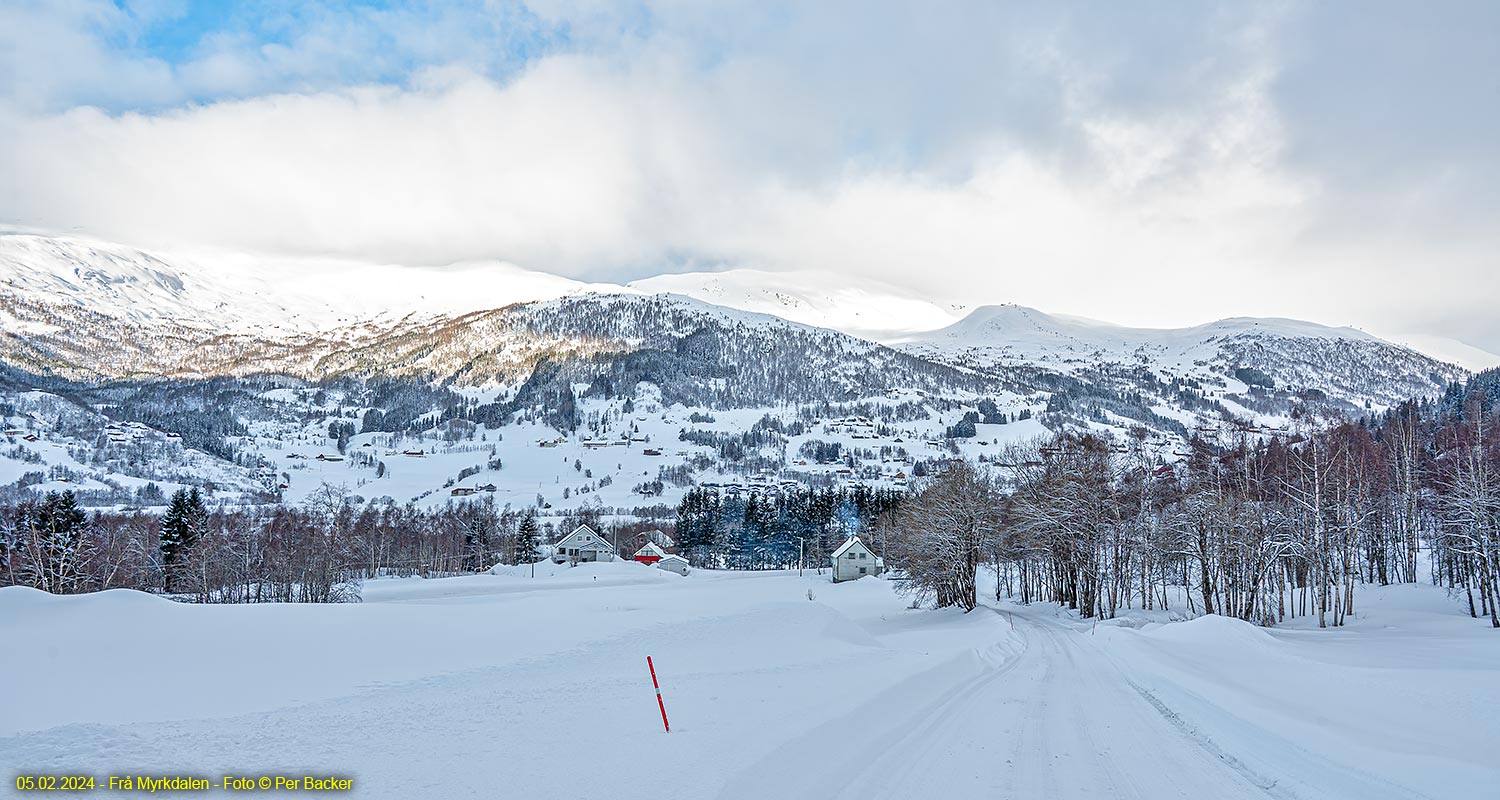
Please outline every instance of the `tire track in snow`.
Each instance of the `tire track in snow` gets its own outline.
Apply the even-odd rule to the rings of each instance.
[[[891,771],[870,772],[864,767],[877,762],[885,769],[897,769],[904,778],[915,777],[914,769],[929,765],[907,751],[912,748],[928,750],[947,720],[985,686],[992,685],[1021,662],[1028,645],[1024,636],[1016,636],[1022,646],[1004,656],[1006,638],[913,676],[868,700],[850,712],[773,751],[758,764],[728,783],[719,795],[720,800],[732,800],[767,797],[822,799],[850,796],[888,796],[884,784],[891,782]],[[932,701],[894,722],[881,716],[883,704],[908,698],[907,687],[923,687],[960,664],[962,659],[979,659],[987,668],[940,691]],[[814,770],[787,770],[788,761],[806,760],[812,752],[826,752],[831,739],[839,748],[818,761],[827,763]],[[820,776],[810,781],[788,782],[787,771]],[[853,785],[841,778],[847,774],[859,775]]]
[[[1260,730],[1264,738],[1278,746],[1286,767],[1303,766],[1306,773],[1322,776],[1336,776],[1346,789],[1345,796],[1356,797],[1366,800],[1389,798],[1396,800],[1428,800],[1428,796],[1382,779],[1346,764],[1330,761],[1313,755],[1273,731]],[[1331,796],[1326,788],[1315,789],[1308,787],[1309,794],[1292,790],[1284,780],[1272,779],[1227,750],[1144,687],[1130,680],[1129,685],[1156,711],[1187,738],[1240,774],[1271,797],[1293,800],[1304,797],[1317,798]]]
[[[919,755],[932,749],[935,742],[941,741],[936,733],[962,705],[971,701],[974,695],[1015,669],[1026,652],[1028,643],[1023,634],[1020,650],[1001,661],[999,665],[949,690],[938,703],[908,721],[907,733],[873,752],[863,752],[857,758],[875,762],[896,764],[894,771],[885,774],[865,772],[855,784],[840,791],[836,797],[851,796],[879,796],[880,784],[905,782],[918,770],[928,767],[928,762]],[[993,663],[991,658],[976,650],[976,655],[985,661]]]
[[[1030,653],[1048,667],[1033,684],[1016,690],[1037,696],[1040,718],[1028,720],[1024,741],[1016,744],[1017,792],[1009,796],[1181,798],[1252,798],[1265,796],[1259,788],[1195,747],[1182,747],[1179,733],[1162,725],[1162,720],[1123,685],[1127,679],[1104,653],[1090,647],[1087,658],[1079,652],[1085,646],[1078,631],[1036,614],[1019,613],[1016,620],[1036,635]],[[1033,776],[1039,765],[1048,782],[1041,794]]]
[[[1189,740],[1239,774],[1252,784],[1270,796],[1285,800],[1296,800],[1298,795],[1279,785],[1279,781],[1263,775],[1220,747],[1210,738],[1196,729],[1149,691],[1132,680],[1126,679],[1129,685],[1170,724]]]

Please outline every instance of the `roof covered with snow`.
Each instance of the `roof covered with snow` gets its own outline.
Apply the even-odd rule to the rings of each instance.
[[[601,536],[586,524],[581,524],[565,537],[556,543],[556,548],[569,547],[593,550],[612,550],[609,544],[603,540]]]
[[[653,542],[648,542],[634,553],[635,557],[648,556],[664,557],[668,554]]]
[[[856,534],[850,537],[831,554],[831,559],[837,559],[856,545],[870,553],[869,549]]]

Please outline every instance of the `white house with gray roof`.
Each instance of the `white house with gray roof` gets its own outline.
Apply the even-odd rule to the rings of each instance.
[[[857,579],[869,575],[880,575],[884,569],[883,560],[876,556],[858,536],[851,536],[831,554],[832,572],[832,579],[834,583]]]
[[[553,559],[555,563],[576,562],[611,561],[615,558],[615,549],[589,526],[581,524],[569,534],[555,544],[553,548]]]

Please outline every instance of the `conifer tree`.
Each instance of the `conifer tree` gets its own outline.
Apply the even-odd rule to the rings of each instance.
[[[522,517],[518,525],[515,541],[514,564],[533,563],[541,559],[539,529],[534,511],[528,510]]]
[[[77,504],[75,495],[71,490],[61,493],[51,493],[31,511],[29,524],[30,534],[35,544],[33,562],[30,566],[30,584],[45,591],[59,594],[79,591],[79,565],[84,556],[87,515]]]
[[[180,557],[192,549],[196,544],[206,516],[206,511],[199,490],[195,487],[190,490],[181,488],[173,494],[167,511],[162,520],[159,546],[164,576],[164,588],[170,592],[174,587],[174,568]]]

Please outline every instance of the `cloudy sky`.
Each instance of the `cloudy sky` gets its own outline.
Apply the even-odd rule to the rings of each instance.
[[[1397,334],[1444,335],[1500,352],[1500,2],[1131,3],[606,1],[364,3],[0,0],[0,225],[10,229],[83,234],[150,248],[208,247],[273,255],[331,255],[425,267],[488,258],[583,279],[621,281],[667,272],[722,269],[827,270],[875,278],[948,302],[1011,302],[1131,324],[1180,325],[1231,315],[1285,315]]]

